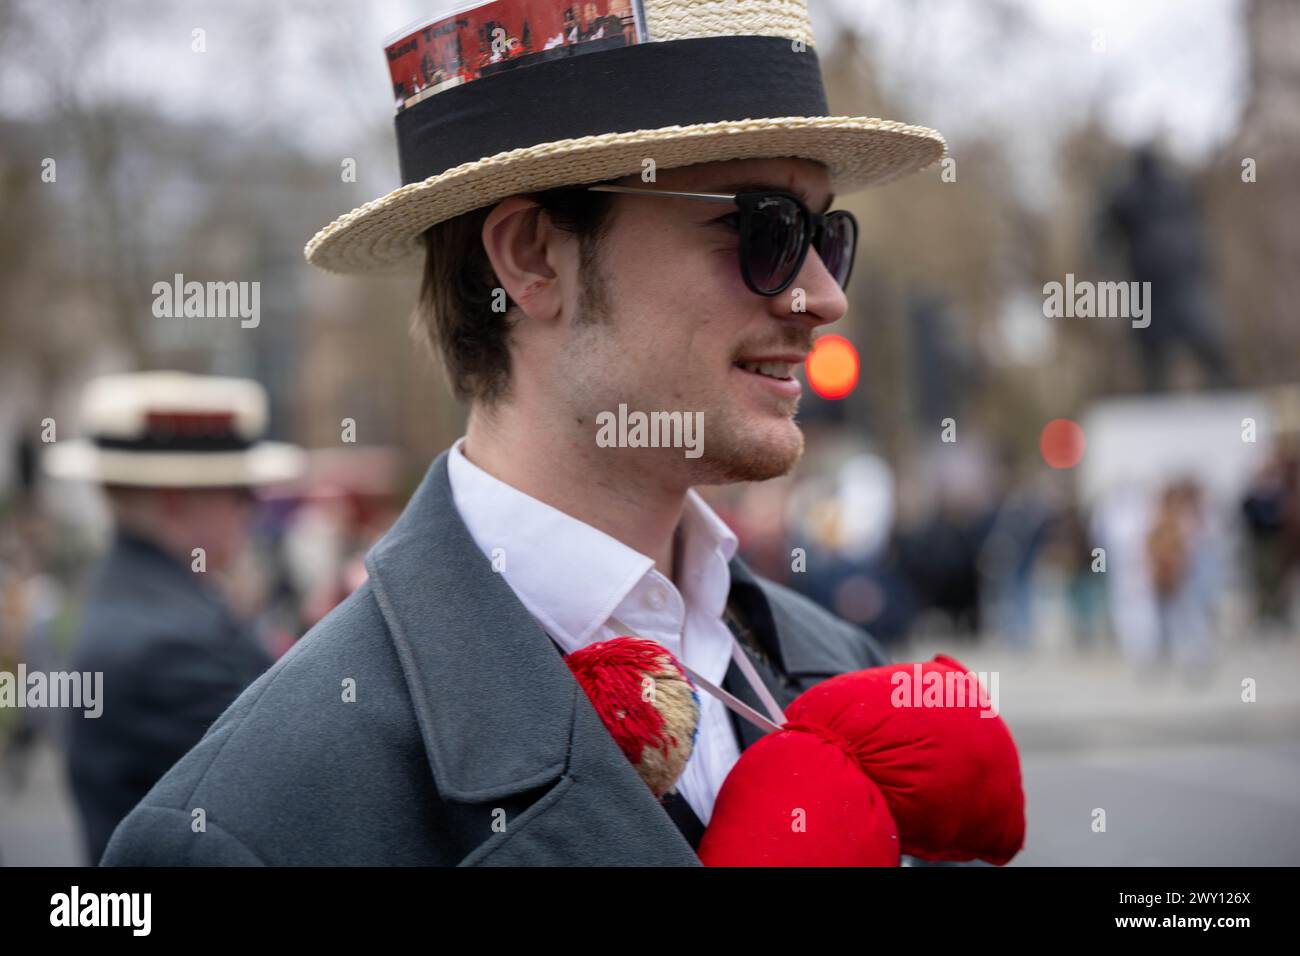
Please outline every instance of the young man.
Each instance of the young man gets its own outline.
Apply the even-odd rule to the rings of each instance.
[[[628,632],[661,642],[701,676],[760,711],[770,696],[780,705],[833,674],[885,663],[868,636],[787,590],[755,576],[735,555],[736,538],[692,489],[694,485],[770,479],[790,471],[802,453],[795,372],[817,329],[842,317],[857,227],[846,213],[827,213],[834,196],[922,168],[944,154],[938,133],[875,119],[828,117],[805,6],[785,0],[745,4],[646,0],[635,43],[496,74],[435,95],[397,116],[405,187],[336,221],[308,244],[308,261],[333,271],[380,271],[426,263],[421,315],[458,395],[471,405],[467,435],[436,460],[394,529],[369,554],[367,582],[246,693],[117,830],[106,864],[699,864],[696,847],[726,772],[762,732],[703,693],[698,738],[676,795],[661,806],[627,762],[567,669],[562,654]],[[671,424],[651,440],[633,416]]]
[[[70,719],[67,756],[71,786],[79,809],[88,860],[98,862],[116,826],[164,773],[197,743],[214,720],[273,662],[250,629],[231,612],[215,578],[229,568],[244,545],[253,516],[251,487],[295,477],[303,463],[300,449],[259,439],[266,423],[266,395],[257,382],[166,372],[106,376],[90,382],[83,397],[82,426],[87,438],[52,445],[46,467],[55,476],[95,482],[103,487],[115,526],[111,546],[93,572],[72,667],[78,673],[103,674],[102,714],[91,720],[76,711]]]

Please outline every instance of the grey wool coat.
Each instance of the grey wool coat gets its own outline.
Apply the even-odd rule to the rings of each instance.
[[[396,524],[367,556],[368,580],[244,692],[124,819],[107,848],[103,865],[701,865],[684,832],[647,788],[601,723],[559,652],[471,538],[452,501],[445,451],[434,462]],[[782,707],[806,688],[835,674],[887,662],[868,635],[789,590],[757,576],[737,558],[731,562],[733,630]],[[724,687],[754,706],[759,704],[733,664]],[[732,718],[743,748],[760,735],[748,723]]]

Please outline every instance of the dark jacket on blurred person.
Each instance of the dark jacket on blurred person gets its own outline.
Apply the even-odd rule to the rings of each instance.
[[[249,688],[119,826],[104,857],[104,865],[697,865],[698,819],[678,802],[660,805],[606,730],[555,646],[473,541],[452,500],[445,453],[436,460],[400,519],[367,557],[368,580]],[[742,621],[731,628],[782,707],[805,689],[834,674],[886,663],[868,635],[785,588],[757,577],[738,559],[732,559],[729,609]],[[723,686],[752,706],[762,707],[733,661]],[[741,748],[752,744],[761,732],[732,716]]]
[[[98,718],[85,718],[78,710],[70,720],[67,756],[73,793],[81,816],[87,854],[92,864],[100,859],[115,827],[172,765],[200,740],[210,725],[273,661],[254,636],[238,623],[218,597],[200,585],[200,576],[145,539],[119,533],[97,570],[83,614],[84,626],[72,664],[76,672],[103,672],[103,708]]]

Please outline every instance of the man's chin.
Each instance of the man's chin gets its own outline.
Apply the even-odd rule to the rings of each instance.
[[[705,476],[698,479],[696,484],[720,484],[767,480],[785,475],[793,469],[802,456],[804,448],[804,435],[792,418],[780,423],[765,422],[748,427],[728,435],[726,439],[714,438],[711,445],[706,442],[704,455],[701,460]]]

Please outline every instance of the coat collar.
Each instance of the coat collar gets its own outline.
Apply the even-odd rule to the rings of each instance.
[[[554,785],[529,811],[545,817],[496,835],[467,858],[465,862],[542,861],[698,865],[698,858],[607,732],[557,649],[476,545],[453,504],[445,452],[436,459],[395,525],[366,557],[370,581],[402,669],[437,790],[444,800],[478,805]],[[561,819],[582,817],[590,829],[586,840],[562,840]],[[547,845],[564,842],[573,855],[548,857]],[[600,831],[610,836],[604,840],[591,838]]]
[[[473,542],[451,499],[445,452],[437,458],[393,528],[367,555],[366,565],[408,683],[440,793],[446,799],[471,802],[524,791],[559,777],[565,768],[578,686],[549,640]]]

